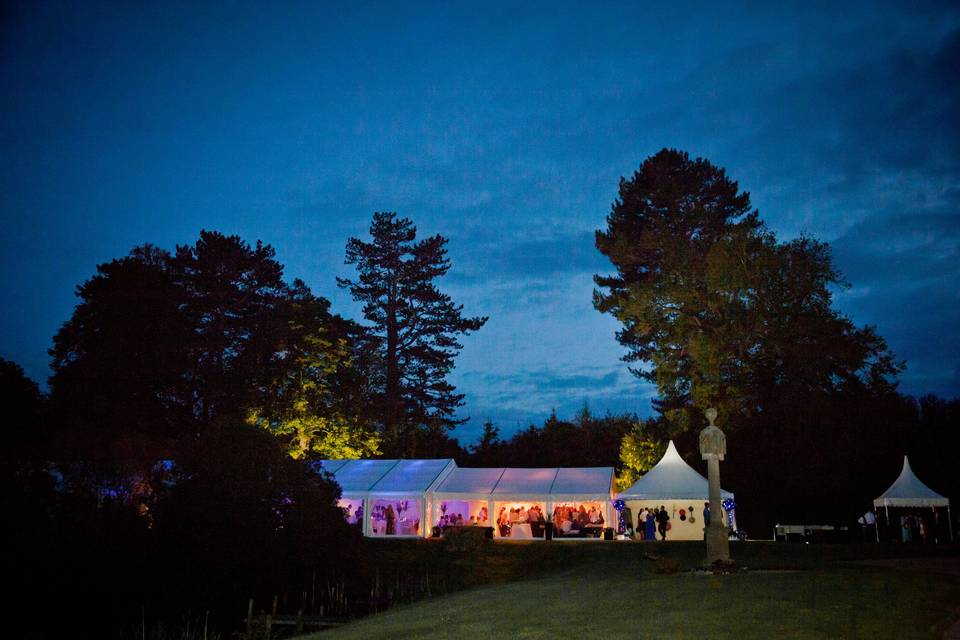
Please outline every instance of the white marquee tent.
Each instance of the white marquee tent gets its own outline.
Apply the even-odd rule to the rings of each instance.
[[[558,507],[594,509],[606,527],[612,522],[612,506],[614,471],[612,467],[582,468],[459,468],[452,459],[440,460],[354,460],[344,461],[322,460],[314,468],[330,473],[342,489],[341,505],[351,522],[358,524],[367,536],[427,536],[443,515],[462,515],[465,523],[473,522],[482,526],[494,526],[500,510],[539,508],[544,520]],[[511,526],[511,537],[543,537],[543,520],[537,525],[531,518],[530,526]],[[498,537],[502,530],[495,526]]]
[[[704,503],[709,500],[709,486],[707,480],[683,460],[671,439],[663,457],[653,468],[631,486],[616,496],[624,501],[634,517],[645,507],[649,508],[665,506],[671,518],[670,523],[671,527],[666,539],[683,540],[703,540],[703,528],[702,515]],[[733,499],[735,494],[721,489],[721,499]]]
[[[953,540],[952,522],[949,499],[935,492],[916,477],[909,463],[908,457],[904,456],[903,466],[900,474],[894,482],[881,496],[874,500],[874,507],[884,507],[886,515],[886,520],[889,526],[889,507],[929,508],[934,510],[938,507],[947,507],[950,540]]]
[[[362,527],[365,536],[378,536],[419,537],[428,534],[427,513],[431,487],[457,467],[453,459],[419,460],[395,460],[352,460],[344,461],[322,460],[314,467],[331,474],[341,488],[340,506],[346,510],[348,520]]]

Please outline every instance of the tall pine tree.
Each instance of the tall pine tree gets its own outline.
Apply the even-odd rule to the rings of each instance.
[[[350,291],[355,300],[362,302],[364,317],[370,322],[367,360],[373,385],[378,421],[384,437],[384,454],[408,455],[417,450],[417,437],[441,427],[446,430],[462,422],[455,418],[456,409],[463,405],[463,396],[446,380],[462,347],[457,338],[483,327],[487,317],[462,317],[462,305],[455,305],[450,296],[439,291],[433,282],[450,270],[445,238],[437,235],[417,241],[415,225],[391,212],[374,213],[370,229],[371,243],[353,237],[347,242],[345,263],[356,265],[360,277],[355,280],[337,278],[339,286]]]

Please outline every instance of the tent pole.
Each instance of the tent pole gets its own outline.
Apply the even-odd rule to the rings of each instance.
[[[879,522],[875,515],[874,517],[875,520],[874,525],[877,544],[878,543],[880,542],[879,531]]]
[[[885,503],[885,518],[887,529],[887,533],[889,537],[892,533],[892,529],[889,516],[889,506]],[[890,539],[888,536],[888,541]]]

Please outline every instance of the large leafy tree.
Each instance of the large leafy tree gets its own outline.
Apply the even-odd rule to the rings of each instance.
[[[830,287],[844,284],[832,265],[827,245],[805,238],[781,245],[763,225],[747,194],[719,168],[679,151],[666,149],[647,159],[631,179],[621,179],[619,194],[607,219],[607,228],[596,233],[596,247],[612,261],[617,274],[596,277],[595,308],[616,317],[623,325],[616,338],[629,350],[625,360],[640,364],[631,371],[658,386],[660,408],[675,431],[702,425],[701,411],[708,406],[719,407],[722,420],[736,423],[757,416],[769,400],[788,389],[802,395],[818,391],[833,392],[849,386],[865,385],[878,390],[889,389],[898,368],[882,339],[870,328],[858,328],[831,307]]]
[[[276,319],[288,297],[288,289],[282,277],[284,267],[276,260],[273,248],[260,242],[252,247],[236,236],[226,236],[218,232],[202,231],[195,244],[179,246],[169,263],[170,272],[185,296],[181,309],[193,331],[191,385],[196,413],[205,423],[232,414],[244,403],[251,382],[257,381],[265,366],[276,354]]]
[[[370,367],[379,426],[383,432],[388,453],[401,454],[415,452],[417,438],[424,434],[432,438],[459,423],[454,414],[464,398],[447,379],[462,346],[457,338],[483,327],[487,317],[463,317],[462,307],[437,288],[435,281],[449,271],[445,237],[437,235],[416,241],[416,227],[408,218],[398,218],[395,213],[374,213],[370,228],[371,242],[351,237],[346,248],[346,264],[356,265],[358,279],[338,279],[339,286],[350,291],[355,300],[362,302],[364,317],[370,322],[367,361]]]
[[[359,366],[356,339],[359,327],[352,322],[331,314],[329,301],[313,295],[300,280],[293,282],[289,297],[276,318],[274,355],[265,367],[263,380],[254,390],[254,398],[248,411],[247,421],[266,428],[283,441],[292,457],[347,458],[367,457],[379,453],[379,436],[372,427],[369,411],[364,410],[368,403],[367,384]]]
[[[157,460],[177,458],[206,430],[249,420],[277,434],[296,458],[310,453],[337,457],[375,452],[376,440],[363,415],[365,384],[356,366],[355,325],[331,314],[327,300],[314,296],[301,281],[288,285],[282,278],[283,268],[268,245],[250,246],[237,237],[204,230],[195,244],[178,247],[175,256],[150,246],[136,248],[128,257],[98,266],[98,274],[78,288],[80,304],[55,337],[53,350],[52,405],[63,459],[100,461],[120,479],[147,474]]]
[[[72,315],[55,336],[52,349],[51,411],[56,433],[57,457],[63,462],[78,462],[123,476],[148,469],[156,460],[170,457],[176,441],[196,432],[188,375],[192,370],[190,353],[195,335],[180,308],[186,299],[167,268],[169,254],[148,245],[137,249],[127,257],[97,266],[97,273],[76,289],[80,301]]]

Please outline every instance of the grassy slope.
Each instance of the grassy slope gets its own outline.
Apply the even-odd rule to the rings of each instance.
[[[485,561],[531,579],[481,587],[393,609],[317,636],[318,640],[349,638],[469,638],[480,637],[547,638],[588,637],[633,638],[652,637],[656,628],[670,638],[775,637],[806,638],[871,637],[922,638],[937,637],[960,599],[960,580],[943,576],[838,564],[836,560],[899,555],[902,547],[823,547],[753,543],[733,548],[742,565],[760,568],[799,568],[803,571],[759,572],[720,577],[685,574],[667,576],[655,574],[653,562],[643,559],[643,553],[654,552],[675,558],[682,568],[697,566],[703,548],[695,544],[535,544],[525,545],[496,545],[485,553]],[[543,574],[537,563],[561,568]]]

